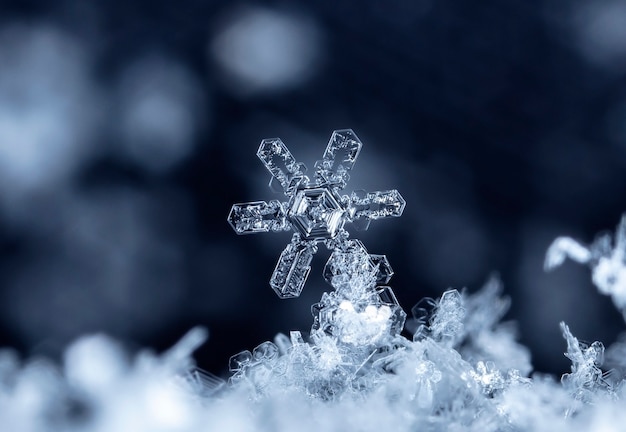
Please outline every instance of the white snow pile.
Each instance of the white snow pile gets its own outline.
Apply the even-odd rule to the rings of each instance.
[[[204,329],[195,328],[174,347],[160,356],[146,351],[130,357],[116,342],[103,335],[83,337],[67,349],[62,366],[40,359],[21,363],[12,351],[0,351],[0,431],[230,431],[519,431],[621,431],[626,423],[625,399],[626,341],[618,341],[606,351],[600,342],[585,344],[575,337],[564,322],[561,326],[572,371],[559,379],[532,373],[529,350],[517,343],[513,325],[499,322],[509,307],[509,300],[501,296],[501,284],[495,279],[474,295],[449,289],[438,300],[426,299],[415,305],[401,335],[399,325],[406,317],[397,307],[390,287],[377,286],[377,268],[370,267],[364,254],[351,261],[351,267],[333,268],[333,292],[324,294],[320,303],[313,306],[314,326],[307,336],[296,330],[231,357],[231,376],[228,383],[195,367],[190,354],[208,337]],[[552,268],[568,257],[592,265],[593,281],[601,292],[610,296],[622,311],[626,303],[626,284],[624,258],[626,243],[626,223],[623,219],[613,243],[610,236],[601,237],[588,248],[568,238],[557,239],[547,253],[547,267]]]

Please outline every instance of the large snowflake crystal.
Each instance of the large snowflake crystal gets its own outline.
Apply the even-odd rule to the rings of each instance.
[[[227,219],[237,234],[249,234],[262,232],[294,230],[295,234],[281,255],[270,281],[270,285],[280,298],[292,298],[300,295],[310,271],[310,264],[320,242],[324,242],[331,251],[345,244],[348,236],[343,226],[348,222],[353,223],[356,229],[367,229],[371,220],[401,216],[406,203],[397,190],[379,191],[368,193],[359,191],[348,195],[339,195],[349,181],[349,174],[363,145],[351,129],[334,131],[321,160],[316,162],[314,175],[312,179],[305,175],[306,168],[304,164],[298,163],[283,142],[277,138],[262,140],[257,154],[272,176],[270,186],[280,188],[289,199],[283,202],[276,200],[234,204]],[[375,256],[371,260],[377,264]]]

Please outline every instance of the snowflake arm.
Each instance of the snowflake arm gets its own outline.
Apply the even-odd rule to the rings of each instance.
[[[362,143],[356,135],[351,129],[334,131],[330,139],[322,159],[316,162],[315,167],[316,168],[315,175],[317,182],[321,184],[330,184],[339,190],[343,189],[346,185],[349,179],[349,173],[354,165],[362,147]]]
[[[311,269],[310,264],[317,249],[315,242],[309,241],[302,241],[299,234],[294,234],[292,240],[286,247],[281,254],[269,284],[280,298],[294,298],[300,296]]]
[[[279,138],[263,139],[256,154],[272,176],[272,181],[277,181],[283,189],[286,195],[290,196],[300,183],[306,180],[304,173],[306,169],[304,164],[298,163],[286,146]]]
[[[230,213],[228,217],[228,221],[237,234],[248,234],[264,232],[289,230],[290,226],[286,219],[286,214],[281,203],[275,199],[269,202],[259,201],[237,204],[233,205]]]
[[[350,220],[357,229],[362,230],[367,230],[371,221],[389,217],[400,217],[406,204],[406,202],[396,189],[387,191],[379,191],[368,193],[364,191],[356,191],[351,194],[350,199],[350,206],[348,212]]]

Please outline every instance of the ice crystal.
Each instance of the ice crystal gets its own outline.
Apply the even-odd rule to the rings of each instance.
[[[505,375],[509,373],[519,373],[526,376],[532,369],[529,350],[516,342],[516,330],[514,324],[500,321],[509,309],[510,303],[509,299],[501,296],[502,288],[501,282],[493,276],[481,290],[471,295],[464,291],[460,293],[456,290],[449,290],[443,293],[440,299],[424,298],[412,308],[412,317],[407,326],[415,329],[413,340],[418,341],[428,337],[440,343],[457,349],[463,357],[473,362],[481,361],[499,365]]]
[[[457,290],[450,290],[443,293],[437,305],[436,311],[431,320],[429,329],[432,337],[436,340],[441,341],[451,346],[456,345],[459,338],[463,330],[463,320],[465,312],[461,295]]]
[[[616,307],[626,316],[626,215],[624,215],[618,227],[613,241],[612,236],[608,234],[600,236],[588,247],[569,237],[560,237],[554,241],[547,252],[545,264],[546,269],[551,269],[562,264],[567,257],[577,262],[590,264],[592,271],[592,281],[602,294],[610,295]]]
[[[581,341],[574,337],[566,324],[561,322],[560,326],[567,343],[567,351],[565,355],[572,361],[571,373],[563,375],[561,380],[565,388],[573,394],[577,400],[590,401],[598,390],[605,390],[609,388],[608,384],[603,378],[603,373],[600,367],[602,365],[604,357],[604,345],[600,342],[594,342],[590,345]]]
[[[349,174],[355,163],[362,146],[361,142],[351,129],[334,131],[320,161],[315,162],[315,171],[312,179],[305,175],[306,168],[303,162],[299,164],[280,138],[262,139],[257,155],[272,176],[270,186],[281,190],[289,198],[285,203],[277,200],[234,204],[227,219],[237,234],[291,230],[295,231],[292,240],[282,252],[270,281],[271,286],[280,298],[299,297],[309,274],[312,257],[317,251],[317,244],[323,242],[331,250],[341,246],[348,237],[343,225],[350,221],[359,229],[367,229],[372,220],[400,216],[406,203],[397,190],[381,191],[369,193],[358,191],[348,195],[339,195],[349,181]]]
[[[370,255],[359,240],[342,239],[334,249],[324,271],[324,276],[336,291],[323,294],[322,299],[311,308],[314,319],[308,342],[295,330],[289,337],[278,335],[274,342],[264,342],[252,351],[243,351],[230,359],[231,382],[244,383],[252,389],[255,399],[269,392],[289,388],[298,388],[307,395],[325,400],[338,398],[343,394],[369,388],[378,381],[377,376],[386,374],[385,366],[390,362],[395,344],[402,344],[399,334],[403,327],[406,315],[399,305],[391,288],[376,283],[389,281],[392,271],[385,257]]]

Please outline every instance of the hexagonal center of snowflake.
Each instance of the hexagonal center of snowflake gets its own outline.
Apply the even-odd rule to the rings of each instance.
[[[304,239],[311,240],[322,240],[335,237],[344,225],[345,221],[343,217],[344,210],[339,203],[339,200],[329,189],[322,187],[315,188],[305,188],[298,191],[295,195],[288,213],[288,216],[294,227],[301,235]]]

